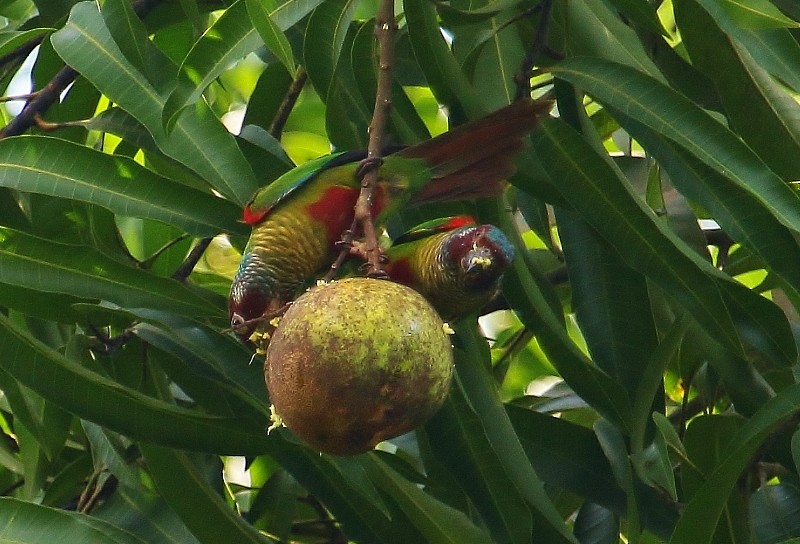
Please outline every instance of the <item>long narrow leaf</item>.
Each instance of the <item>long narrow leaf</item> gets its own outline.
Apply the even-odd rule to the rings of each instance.
[[[193,46],[181,65],[177,86],[166,101],[164,108],[164,121],[171,126],[179,112],[188,106],[197,102],[204,91],[229,66],[257,49],[262,42],[258,32],[251,21],[246,0],[237,0],[206,31]],[[303,18],[322,2],[322,0],[287,0],[276,6],[273,0],[254,0],[253,4],[260,3],[260,12],[266,12],[278,31],[285,31]]]
[[[724,458],[693,496],[682,515],[669,542],[671,544],[706,544],[711,542],[720,517],[729,495],[741,473],[761,446],[764,440],[775,427],[787,418],[797,413],[800,408],[800,385],[796,384],[783,390],[774,398],[769,401],[749,420],[741,428],[731,440],[732,447]]]
[[[242,518],[211,486],[187,453],[141,442],[140,447],[154,482],[160,493],[172,510],[176,512],[193,533],[202,539],[204,544],[228,544],[232,542],[256,544],[263,544],[275,541],[262,535]]]
[[[505,411],[491,375],[476,355],[482,352],[480,343],[486,343],[471,324],[463,324],[458,327],[458,340],[463,343],[465,349],[456,351],[456,366],[459,379],[467,399],[472,406],[481,421],[489,443],[497,456],[500,464],[522,496],[535,511],[535,525],[540,527],[538,536],[552,542],[560,540],[564,542],[571,541],[561,516],[546,493],[542,481],[528,461],[521,444]]]
[[[757,155],[732,132],[683,96],[655,80],[629,67],[598,59],[572,58],[565,60],[552,70],[557,76],[567,80],[589,93],[599,101],[616,109],[640,123],[653,129],[685,149],[707,165],[763,202],[784,225],[800,232],[800,199],[781,178],[771,171]],[[629,131],[636,138],[635,129]]]
[[[221,310],[176,281],[121,264],[90,247],[57,243],[0,227],[0,281],[26,288],[92,299],[105,299],[127,308],[150,307],[189,315],[206,316],[219,316]]]
[[[241,211],[232,203],[205,193],[182,186],[160,176],[125,157],[113,156],[56,138],[41,136],[22,136],[0,140],[0,186],[88,202],[102,206],[117,214],[156,220],[179,227],[196,236],[212,236],[220,232],[244,233],[237,219]]]
[[[0,500],[0,541],[22,544],[33,544],[58,541],[67,543],[90,542],[100,544],[145,544],[144,540],[107,522],[86,515],[48,507],[3,496]]]
[[[368,456],[368,465],[380,482],[382,487],[398,504],[403,511],[426,538],[428,542],[434,542],[442,544],[488,544],[492,541],[488,534],[479,529],[462,513],[436,500],[414,484],[399,475],[377,457]]]
[[[154,399],[95,373],[82,366],[67,359],[34,339],[7,318],[0,314],[0,353],[9,355],[0,359],[0,364],[6,372],[47,399],[82,418],[101,424],[135,439],[181,448],[235,455],[249,454],[256,455],[272,449],[272,440],[267,437],[264,427],[249,425],[240,419],[212,417]]]
[[[733,301],[731,290],[738,287],[690,249],[661,223],[649,209],[635,197],[609,164],[564,123],[555,120],[545,122],[533,137],[538,151],[549,158],[547,165],[553,179],[559,180],[557,187],[586,221],[612,245],[629,265],[657,283],[680,302],[722,345],[736,353],[744,355],[743,339],[737,329],[748,332],[759,331],[759,341],[771,345],[778,342],[775,348],[781,355],[778,360],[793,360],[794,343],[773,336],[774,331],[766,330],[748,308],[731,308]],[[773,356],[776,352],[770,348],[764,355]]]
[[[746,49],[725,34],[708,12],[695,2],[677,1],[674,6],[676,21],[681,30],[681,36],[694,65],[714,80],[731,126],[754,151],[777,173],[786,180],[800,179],[800,106],[753,58]]]

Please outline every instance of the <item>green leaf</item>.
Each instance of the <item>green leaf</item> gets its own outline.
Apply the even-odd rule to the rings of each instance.
[[[551,178],[559,180],[557,188],[583,218],[609,242],[629,265],[657,283],[680,302],[726,348],[743,355],[744,348],[734,323],[744,331],[760,331],[757,345],[771,347],[764,354],[773,358],[778,353],[778,361],[795,359],[789,352],[794,347],[774,337],[774,331],[767,330],[749,306],[730,307],[739,304],[732,291],[739,287],[692,251],[657,219],[649,208],[635,197],[615,170],[571,129],[561,121],[544,121],[533,137],[538,152],[549,157],[547,165]]]
[[[92,512],[92,516],[108,522],[137,536],[149,544],[199,544],[199,542],[191,533],[161,497],[152,492],[131,488],[121,484],[115,491],[113,495]]]
[[[594,430],[600,445],[611,466],[612,473],[619,486],[625,491],[627,504],[626,513],[628,528],[628,534],[636,534],[640,533],[641,513],[637,503],[638,498],[634,490],[634,475],[624,438],[617,428],[613,426],[606,420],[601,419],[594,422]]]
[[[105,521],[93,518],[87,515],[43,506],[7,497],[0,497],[0,541],[27,544],[68,540],[75,542],[91,542],[99,544],[145,544],[145,541],[128,532],[118,528]]]
[[[647,2],[643,2],[636,0],[611,0],[612,5],[636,26],[644,30],[647,30],[653,33],[668,36],[668,32],[663,25],[654,6]]]
[[[555,2],[553,6],[553,20],[558,22],[554,29],[561,32],[571,55],[582,57],[595,57],[591,60],[600,59],[611,60],[631,67],[654,78],[663,79],[662,75],[648,55],[634,29],[624,23],[603,0],[586,0],[579,2]]]
[[[145,490],[136,466],[125,458],[125,445],[120,436],[96,424],[86,420],[82,420],[81,425],[88,441],[91,446],[91,452],[95,467],[110,471],[124,486],[141,491]]]
[[[799,23],[787,17],[776,7],[768,0],[715,0],[729,15],[736,23],[744,28],[758,29],[775,28],[796,28],[800,27]]]
[[[625,389],[592,363],[569,338],[563,325],[553,313],[528,269],[533,264],[525,262],[529,259],[524,257],[515,259],[511,269],[507,271],[504,280],[504,293],[528,329],[535,331],[543,348],[548,355],[550,361],[564,379],[577,394],[599,412],[625,428],[629,425],[630,402]]]
[[[525,48],[516,27],[508,24],[515,21],[515,14],[511,12],[499,14],[488,21],[480,24],[477,28],[471,27],[467,39],[480,41],[465,63],[473,67],[471,75],[472,84],[476,92],[481,96],[483,103],[492,110],[508,104],[515,99],[517,89],[516,78],[526,54]],[[481,36],[488,33],[488,38],[484,41]],[[460,32],[457,37],[467,33]]]
[[[753,525],[753,532],[760,544],[773,544],[782,543],[791,538],[800,535],[800,490],[795,486],[788,484],[777,484],[775,485],[766,485],[750,496],[749,501],[749,512]]]
[[[242,518],[206,480],[191,456],[185,452],[178,451],[151,444],[141,443],[139,445],[150,473],[159,492],[171,509],[176,512],[193,534],[201,536],[204,544],[228,544],[232,542],[243,543],[262,544],[276,541],[262,535]]]
[[[680,1],[675,3],[675,17],[681,31],[681,37],[695,65],[715,81],[729,124],[769,167],[787,181],[800,179],[800,106],[753,58],[747,50],[722,31],[708,12],[695,2]]]
[[[477,415],[468,404],[463,392],[455,382],[443,407],[424,425],[424,432],[430,444],[432,455],[454,478],[469,497],[488,528],[494,540],[513,543],[530,541],[532,526],[531,511],[501,465],[496,452],[492,447],[483,431],[482,424]]]
[[[103,4],[101,12],[111,34],[124,56],[141,74],[148,74],[148,41],[147,30],[130,3],[124,0],[107,0]]]
[[[26,43],[48,33],[51,30],[47,28],[38,28],[24,31],[4,31],[0,32],[0,55],[5,55]]]
[[[455,351],[457,375],[463,388],[466,398],[480,419],[486,436],[502,467],[521,495],[536,513],[535,525],[541,529],[539,535],[544,539],[546,529],[549,533],[547,540],[554,543],[560,536],[565,543],[571,540],[561,517],[545,491],[543,483],[529,462],[500,399],[495,383],[491,374],[477,355],[486,350],[485,340],[479,336],[475,326],[468,323],[462,323],[457,328],[458,333],[457,338],[463,345],[464,349]],[[547,528],[542,527],[542,523],[547,523]]]
[[[631,396],[638,390],[643,368],[642,359],[654,351],[657,344],[656,332],[645,278],[623,262],[612,248],[574,214],[568,210],[556,209],[556,217],[572,290],[572,305],[593,360],[603,370],[626,388]]]
[[[181,117],[176,117],[185,107],[198,101],[207,87],[232,63],[241,59],[258,48],[262,40],[252,23],[247,9],[246,0],[237,0],[224,13],[203,35],[194,45],[182,63],[176,88],[172,92],[163,108],[163,120],[171,127]],[[322,0],[288,0],[269,10],[270,18],[281,32],[285,31],[303,18],[322,2]]]
[[[247,104],[243,125],[243,130],[249,125],[256,125],[266,129],[270,127],[293,80],[291,75],[281,64],[273,63],[266,66],[259,78]],[[259,177],[260,182],[264,184],[265,180]]]
[[[473,524],[463,513],[448,506],[432,497],[413,483],[404,478],[372,453],[367,458],[367,464],[383,491],[391,496],[408,518],[420,531],[425,537],[427,542],[434,542],[444,544],[473,544],[494,542],[489,535]]]
[[[0,353],[14,353],[17,357],[0,359],[0,367],[10,375],[48,400],[79,416],[110,428],[132,438],[174,447],[232,455],[259,454],[269,450],[274,441],[267,437],[263,426],[254,426],[239,418],[214,417],[154,399],[111,380],[65,358],[57,352],[40,343],[7,318],[0,314]]]
[[[61,57],[84,76],[107,97],[133,116],[148,129],[159,147],[165,154],[184,164],[202,176],[215,189],[238,204],[246,203],[257,187],[254,174],[239,150],[234,139],[204,102],[199,102],[196,107],[184,110],[169,135],[164,132],[161,121],[165,100],[124,57],[116,45],[95,6],[89,2],[83,2],[75,6],[66,25],[51,37],[53,46]]]
[[[159,358],[158,363],[176,384],[210,413],[221,416],[247,418],[257,424],[268,419],[267,403],[261,365],[248,363],[251,359],[244,349],[233,349],[232,341],[221,342],[219,338],[212,339],[198,323],[193,327],[185,325],[181,329],[163,330],[148,323],[135,325],[133,332],[150,344],[174,356],[170,358]],[[225,353],[232,355],[221,365],[218,359]]]
[[[162,309],[190,315],[220,315],[221,310],[192,292],[175,280],[159,277],[142,270],[126,266],[89,247],[57,243],[0,227],[0,255],[4,264],[0,267],[0,282],[8,283],[41,291],[61,293],[91,299],[105,299],[124,307],[133,308],[142,306]]]
[[[407,23],[408,32],[413,50],[426,79],[438,101],[448,109],[455,120],[462,120],[468,117],[477,117],[486,113],[487,108],[481,104],[480,98],[464,74],[440,32],[435,8],[432,3],[422,0],[404,0],[403,4]]]
[[[710,543],[727,499],[740,475],[771,431],[786,418],[796,414],[800,406],[800,385],[794,384],[781,391],[740,427],[739,431],[730,440],[730,446],[724,453],[721,461],[691,499],[677,524],[669,544],[703,544]]]
[[[524,2],[522,0],[489,0],[478,6],[469,5],[469,6],[459,4],[458,2],[452,3],[440,0],[435,0],[435,4],[444,21],[450,22],[456,24],[462,24],[480,21],[493,17],[503,10],[510,9]]]
[[[619,518],[611,511],[593,503],[585,502],[578,511],[575,521],[574,528],[575,534],[581,544],[617,544],[619,540],[620,527]]]
[[[707,210],[714,219],[732,238],[746,247],[761,259],[777,277],[782,280],[794,300],[800,299],[800,270],[790,256],[800,248],[792,231],[778,221],[772,212],[772,207],[761,199],[754,198],[749,192],[731,184],[725,177],[656,132],[614,110],[614,115],[628,127],[668,173],[672,182],[681,193]],[[774,330],[784,327],[779,321],[786,321],[775,315]],[[761,320],[766,319],[768,314],[763,314]]]
[[[800,199],[780,177],[770,170],[758,156],[732,132],[683,96],[644,74],[625,66],[597,59],[570,58],[553,68],[554,73],[586,91],[602,103],[622,112],[627,116],[652,129],[682,147],[729,180],[762,201],[785,226],[800,231]],[[636,131],[630,130],[635,138]]]
[[[322,4],[313,11],[309,18],[303,44],[305,67],[314,86],[318,93],[326,103],[334,80],[334,74],[357,3],[353,0],[332,0]]]
[[[195,236],[212,236],[221,232],[246,233],[237,220],[240,212],[236,206],[213,195],[178,185],[124,157],[108,155],[86,147],[55,138],[42,136],[21,136],[0,140],[0,185],[13,189],[78,200],[99,205],[121,215],[152,219],[176,226]]]
[[[247,0],[246,3],[249,16],[259,34],[267,47],[280,61],[291,75],[295,75],[297,69],[291,45],[283,32],[275,23],[270,16],[270,12],[274,5],[271,0]]]
[[[418,541],[421,535],[415,530],[410,531],[408,526],[390,519],[384,512],[385,508],[380,496],[372,496],[378,492],[367,478],[362,458],[336,458],[320,454],[294,444],[292,448],[283,447],[271,454],[302,484],[305,489],[322,499],[338,520],[344,524],[344,530],[352,539],[379,544],[385,543]]]
[[[182,64],[179,72],[178,83],[163,106],[163,122],[170,132],[182,109],[196,103],[208,86],[227,68],[256,49],[260,44],[260,38],[254,29],[244,0],[238,0],[225,10],[221,14],[195,43]]]
[[[634,396],[632,420],[631,449],[633,453],[641,451],[645,445],[646,435],[651,418],[651,413],[656,418],[655,414],[661,415],[660,411],[654,411],[653,406],[664,396],[663,385],[663,376],[665,371],[678,355],[687,328],[686,319],[680,319],[673,323],[655,350],[651,352],[641,374],[641,379]]]

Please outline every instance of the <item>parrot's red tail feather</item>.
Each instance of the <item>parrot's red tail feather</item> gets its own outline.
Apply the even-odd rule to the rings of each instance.
[[[400,151],[398,155],[410,158],[423,158],[430,164],[432,179],[413,199],[415,203],[494,196],[502,190],[504,180],[515,172],[514,157],[524,146],[523,140],[538,124],[539,120],[548,114],[552,107],[552,100],[520,100],[482,118],[460,126],[430,140]]]

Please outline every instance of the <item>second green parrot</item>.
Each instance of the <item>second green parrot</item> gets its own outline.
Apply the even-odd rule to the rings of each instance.
[[[392,280],[410,286],[426,298],[445,321],[455,321],[479,311],[499,293],[503,274],[510,265],[515,255],[514,246],[498,228],[492,225],[477,225],[470,216],[458,216],[425,223],[398,238],[387,252],[387,261],[383,268]]]

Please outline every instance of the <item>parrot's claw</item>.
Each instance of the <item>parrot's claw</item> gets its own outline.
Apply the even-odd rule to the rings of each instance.
[[[367,277],[375,279],[388,279],[391,277],[382,269],[377,269],[379,270],[374,270],[367,273]]]
[[[375,170],[380,167],[383,163],[383,159],[380,157],[368,157],[359,162],[357,167],[355,173],[359,179],[363,179],[364,176],[371,171]]]

